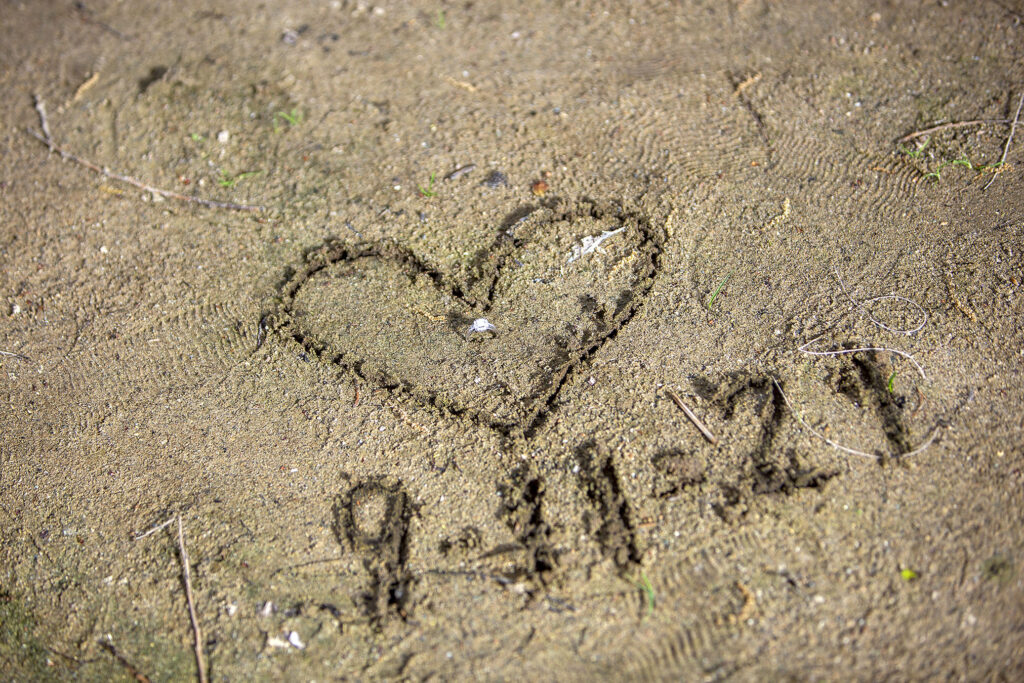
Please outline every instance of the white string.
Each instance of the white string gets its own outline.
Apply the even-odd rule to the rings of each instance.
[[[929,319],[927,311],[917,302],[899,295],[885,295],[858,301],[848,291],[837,269],[834,267],[834,273],[843,292],[850,301],[851,305],[865,315],[878,328],[894,334],[913,336],[925,327]],[[867,306],[878,301],[897,301],[906,303],[918,310],[921,315],[921,321],[915,326],[904,329],[887,325],[873,316]],[[864,352],[888,352],[904,358],[910,362],[924,380],[929,380],[923,368],[910,353],[894,348],[875,346],[867,346],[850,349],[833,349],[817,351],[808,348],[823,338],[822,334],[800,346],[797,350],[805,354],[815,356],[836,356]],[[830,446],[845,453],[875,460],[881,459],[878,455],[845,446],[834,441],[815,429],[805,421],[789,400],[778,381],[773,377],[773,382],[781,397],[803,427]],[[903,453],[898,457],[909,457],[919,454],[929,447],[938,435],[937,430],[933,428],[927,440],[917,448],[907,453]]]

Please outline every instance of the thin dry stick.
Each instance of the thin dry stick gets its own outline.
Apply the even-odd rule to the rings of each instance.
[[[18,353],[5,351],[0,350],[0,356],[10,357],[17,358],[23,360],[31,360],[27,356]]]
[[[45,104],[41,97],[35,93],[34,98],[35,108],[39,117],[41,128],[46,139],[46,141],[51,152],[55,152],[55,146],[52,140],[52,136],[49,128],[47,115],[45,108]]]
[[[713,445],[717,445],[718,441],[714,435],[707,427],[690,409],[679,397],[676,393],[670,390],[666,390],[669,396],[701,433],[707,441]]]
[[[998,165],[1004,164],[1006,159],[1007,154],[1014,135],[1015,129],[1019,119],[1022,107],[1024,104],[1024,90],[1022,90],[1014,117],[1012,121],[1010,131],[1002,153],[1000,161]],[[982,189],[987,190],[997,176],[994,174]]]
[[[152,683],[146,675],[142,673],[123,655],[109,642],[104,640],[100,640],[99,645],[110,653],[121,666],[125,668],[128,673],[139,683]]]
[[[263,211],[263,207],[251,204],[235,204],[231,202],[219,202],[177,193],[168,189],[163,189],[149,185],[128,175],[122,175],[93,163],[69,152],[59,145],[53,142],[53,138],[48,135],[41,135],[30,128],[25,128],[28,133],[47,146],[52,153],[59,154],[61,158],[70,160],[105,177],[132,185],[151,194],[182,202],[188,202],[215,209],[230,209],[234,211]],[[44,110],[39,112],[41,121],[46,122],[43,116]],[[44,126],[43,133],[48,132]]]
[[[734,96],[739,96],[744,90],[760,81],[762,77],[762,73],[757,72],[736,85],[734,92]]]
[[[177,518],[178,530],[178,541],[187,601],[194,634],[195,652],[198,670],[198,680],[202,683],[206,683],[207,679],[202,649],[202,636],[195,609],[190,578],[189,562],[184,543],[183,528],[180,514]]]
[[[800,424],[813,434],[824,441],[829,445],[836,449],[846,453],[876,460],[880,459],[878,455],[873,454],[844,446],[830,439],[819,432],[809,425],[791,403],[786,395],[783,391],[778,381],[773,376],[772,380],[776,388],[786,404],[796,417]],[[912,451],[906,453],[900,454],[900,457],[908,457],[916,455],[922,452],[930,446],[937,436],[937,430],[933,429],[929,438],[920,446]]]
[[[165,528],[175,521],[176,517],[172,517],[163,523],[153,527],[146,532],[136,535],[133,537],[135,541],[141,540]]]
[[[990,124],[1010,123],[1010,119],[978,119],[974,120],[955,122],[950,122],[908,134],[898,139],[896,142],[901,143],[923,136],[931,134],[942,130]]]

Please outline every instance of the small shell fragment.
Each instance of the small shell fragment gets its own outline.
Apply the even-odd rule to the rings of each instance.
[[[275,636],[267,636],[266,646],[270,648],[276,648],[285,649],[290,647],[290,643],[287,641],[282,639]]]
[[[582,245],[573,245],[572,252],[567,259],[567,263],[571,263],[592,252],[604,253],[601,244],[607,239],[625,230],[625,226],[617,229],[609,231],[603,231],[601,235],[596,237],[592,236],[585,236],[582,240]]]
[[[478,318],[470,325],[466,333],[467,341],[471,334],[478,333],[482,334],[484,333],[491,332],[493,337],[497,335],[497,328],[485,318]]]

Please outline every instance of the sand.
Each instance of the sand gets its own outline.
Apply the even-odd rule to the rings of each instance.
[[[323,2],[232,3],[15,2],[0,3],[0,263],[0,364],[6,377],[0,443],[0,668],[8,680],[185,680],[199,676],[176,522],[181,519],[204,670],[211,680],[461,679],[874,680],[1018,680],[1024,667],[1024,344],[1021,252],[1024,247],[1024,127],[1006,144],[1024,83],[1020,2],[843,2],[749,0],[665,3]],[[41,134],[40,102],[55,145],[108,171],[106,175],[65,158],[26,132]],[[250,211],[183,200],[152,190],[258,208]],[[978,121],[903,141],[897,139],[939,124]],[[679,409],[670,392],[693,412],[706,434]],[[497,329],[469,334],[480,317]]]

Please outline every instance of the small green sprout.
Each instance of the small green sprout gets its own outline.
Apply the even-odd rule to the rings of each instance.
[[[730,278],[734,271],[730,271],[723,279],[719,284],[712,294],[707,304],[708,311],[710,311],[717,297],[724,287]]]
[[[638,589],[644,594],[647,608],[647,615],[651,615],[653,612],[656,604],[655,593],[652,584],[646,576],[644,572],[641,571],[639,575],[639,579],[635,584]]]
[[[280,121],[287,123],[289,127],[293,127],[297,126],[302,122],[303,118],[302,112],[294,108],[289,112],[278,111],[273,115],[273,124],[274,132],[277,133],[281,130]]]
[[[436,27],[442,30],[446,28],[446,19],[444,10],[438,10],[434,22]]]
[[[906,569],[901,570],[900,575],[903,580],[907,582],[912,582],[918,578],[917,572],[908,568],[904,568]]]
[[[995,173],[1000,172],[996,169],[1000,169],[1005,163],[1004,161],[1000,161],[993,164],[981,165],[974,167],[980,173],[987,172],[991,172]]]
[[[197,133],[191,133],[189,136],[192,141],[198,143],[205,141],[205,137]]]
[[[229,188],[234,188],[237,183],[245,179],[263,173],[259,171],[244,172],[234,176],[232,176],[222,169],[220,172],[220,178],[217,183],[222,187]]]
[[[925,148],[926,148],[930,141],[929,139],[926,139],[924,143],[919,146],[912,149],[905,147],[902,145],[898,145],[898,151],[908,156],[908,157],[916,159],[921,157]]]
[[[894,369],[889,377],[887,383],[887,388],[889,393],[892,394],[894,391],[894,384],[897,372]]]
[[[963,166],[971,170],[976,170],[981,171],[982,167],[975,167],[966,156],[959,159],[943,161],[935,170],[924,175],[925,178],[930,178],[937,181],[940,180],[940,174],[941,170],[948,166],[952,166],[956,165]]]
[[[435,197],[438,193],[433,189],[436,175],[436,173],[431,173],[428,184],[425,189],[421,184],[418,188],[422,196],[428,198]]]
[[[963,166],[970,170],[981,172],[991,169],[994,166],[976,166],[970,161],[968,157],[964,156],[954,160],[943,160],[933,171],[922,174],[925,179],[931,179],[937,181],[941,180],[941,171],[948,166]],[[906,147],[901,144],[897,144],[897,151],[901,154],[913,159],[918,159],[922,157],[925,149],[928,145],[931,139],[926,138],[923,144],[913,148]]]

